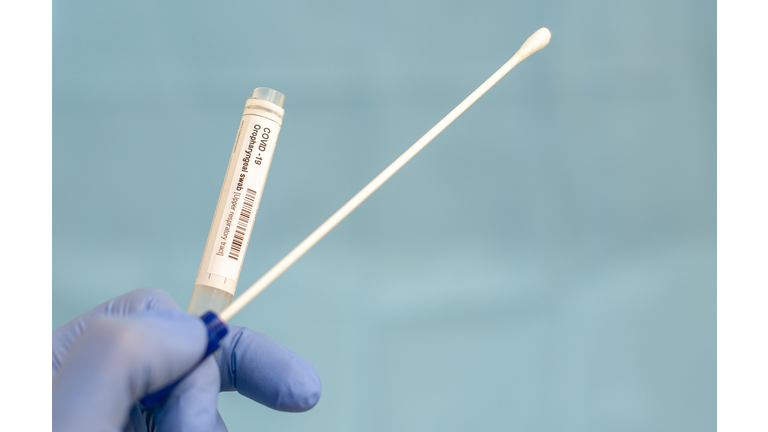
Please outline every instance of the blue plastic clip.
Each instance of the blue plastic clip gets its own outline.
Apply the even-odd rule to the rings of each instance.
[[[208,334],[208,344],[205,353],[200,361],[188,372],[178,380],[162,389],[156,392],[147,395],[139,401],[142,409],[148,409],[164,398],[174,387],[211,354],[215,352],[220,346],[219,342],[226,336],[228,329],[225,323],[221,321],[219,317],[212,311],[208,311],[200,317],[206,326]]]

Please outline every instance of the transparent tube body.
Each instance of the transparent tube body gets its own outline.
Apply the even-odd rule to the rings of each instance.
[[[241,268],[264,187],[282,122],[284,95],[276,90],[262,87],[254,90],[253,97],[247,100],[231,156],[196,280],[188,312],[198,315],[210,310],[218,313],[230,304],[234,295]]]
[[[199,284],[195,284],[193,293],[188,311],[191,313],[199,316],[206,312],[211,310],[218,313],[229,305],[233,298],[233,294],[223,290],[217,289],[213,287]]]

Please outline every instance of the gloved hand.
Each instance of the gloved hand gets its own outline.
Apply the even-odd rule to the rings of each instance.
[[[139,399],[176,381],[198,363],[205,351],[208,339],[205,327],[200,319],[183,311],[165,291],[157,289],[140,289],[108,301],[53,331],[53,431],[161,431],[227,431],[216,407],[218,392],[234,390],[268,407],[282,411],[299,412],[312,408],[319,400],[321,389],[319,378],[312,364],[263,335],[246,328],[231,325],[216,358],[210,356],[172,390],[167,397],[146,411],[142,411],[136,403]]]

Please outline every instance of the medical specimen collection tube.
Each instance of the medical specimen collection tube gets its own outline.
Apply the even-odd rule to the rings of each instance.
[[[242,261],[237,262],[230,267],[218,264],[213,260],[224,258],[228,250],[226,236],[219,237],[227,223],[222,221],[225,215],[232,215],[233,221],[237,208],[236,203],[228,201],[230,197],[236,198],[231,189],[243,192],[237,187],[242,187],[235,176],[241,162],[249,162],[242,155],[253,157],[252,153],[246,153],[242,145],[238,148],[238,143],[247,141],[242,135],[259,126],[258,132],[264,131],[266,127],[256,122],[265,120],[246,119],[247,115],[260,116],[273,121],[273,142],[265,138],[265,144],[271,143],[272,152],[282,119],[283,94],[270,89],[260,88],[255,90],[253,99],[248,100],[223,187],[199,272],[189,311],[198,315],[207,309],[218,313],[206,312],[201,316],[209,333],[209,345],[201,362],[218,348],[220,341],[227,332],[226,323],[238,312],[276,279],[430,142],[514,67],[529,56],[549,43],[551,35],[548,29],[542,28],[529,37],[513,57],[377,176],[235,300],[231,302],[235,289]],[[244,254],[253,221],[271,159],[272,153],[261,163],[266,165],[259,175],[264,177],[257,185],[258,190],[251,218],[246,217],[245,243],[239,250]],[[167,387],[145,397],[141,402],[144,407],[152,406],[166,396],[177,383],[173,383]],[[264,116],[265,110],[270,110],[269,116]],[[256,182],[251,177],[247,182]]]
[[[254,90],[252,98],[247,99],[233,149],[197,276],[188,312],[198,315],[211,310],[218,313],[230,304],[234,295],[256,215],[264,188],[284,114],[283,104],[285,98],[283,94],[270,88],[261,87]]]

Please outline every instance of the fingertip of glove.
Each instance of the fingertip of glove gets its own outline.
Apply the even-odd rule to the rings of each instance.
[[[321,383],[318,373],[310,362],[264,335],[244,327],[232,326],[220,353],[220,365],[222,372],[222,390],[236,389],[240,393],[270,408],[287,412],[302,412],[313,408],[319,401],[321,394]]]
[[[291,371],[284,376],[284,386],[282,390],[279,394],[275,409],[288,412],[302,412],[310,410],[318,403],[321,396],[322,388],[320,379],[315,369],[308,361],[301,359]]]

